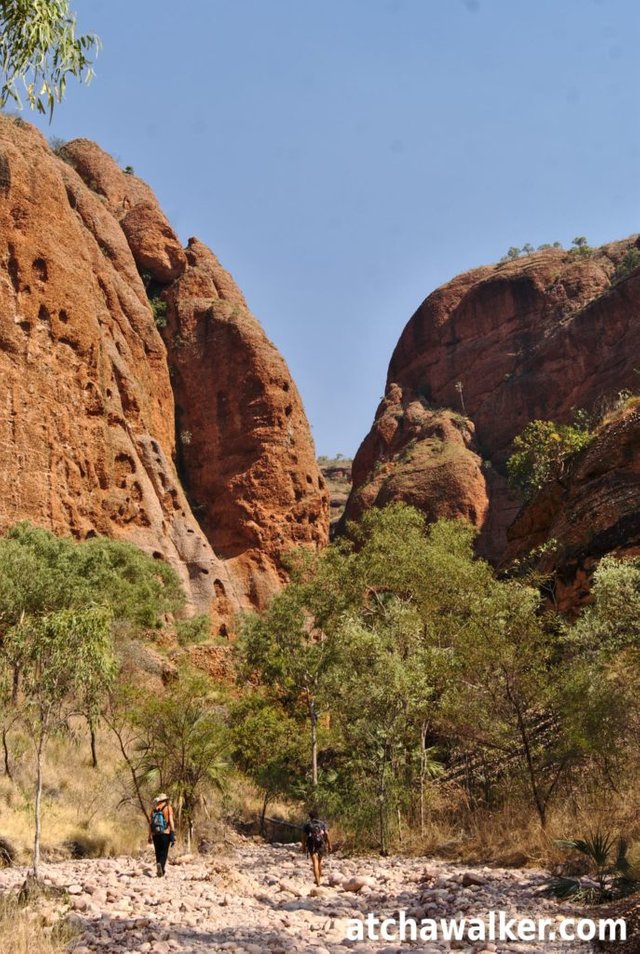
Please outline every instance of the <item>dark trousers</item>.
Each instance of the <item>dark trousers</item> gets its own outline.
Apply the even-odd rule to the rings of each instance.
[[[161,865],[162,871],[164,872],[168,856],[170,843],[170,833],[153,833],[152,837],[155,850],[156,862]]]

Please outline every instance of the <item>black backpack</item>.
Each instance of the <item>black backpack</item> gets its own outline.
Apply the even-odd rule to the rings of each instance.
[[[307,835],[307,851],[310,853],[316,853],[325,849],[325,835],[326,827],[325,823],[317,819],[313,819],[309,824]]]

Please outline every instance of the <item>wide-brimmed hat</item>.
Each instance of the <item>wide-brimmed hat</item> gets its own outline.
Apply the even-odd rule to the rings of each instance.
[[[157,796],[156,796],[154,800],[154,804],[157,804],[164,801],[169,801],[169,797],[166,793],[162,793]]]

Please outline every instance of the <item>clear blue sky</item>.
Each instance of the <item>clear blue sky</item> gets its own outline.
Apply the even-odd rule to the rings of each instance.
[[[194,234],[211,246],[242,287],[255,314],[285,356],[300,388],[320,454],[353,453],[370,426],[394,344],[411,313],[430,291],[459,272],[500,258],[509,246],[560,240],[567,245],[580,233],[596,244],[639,231],[640,135],[638,123],[640,4],[635,0],[188,0],[71,0],[82,30],[98,32],[104,44],[90,88],[73,85],[51,124],[38,123],[49,136],[91,138],[151,184],[183,241]]]

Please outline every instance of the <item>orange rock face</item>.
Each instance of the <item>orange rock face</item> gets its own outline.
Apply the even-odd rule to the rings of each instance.
[[[480,527],[484,521],[488,506],[486,488],[481,469],[481,460],[475,450],[473,424],[462,415],[448,410],[432,410],[411,391],[407,393],[394,383],[389,387],[377,414],[375,428],[364,442],[354,465],[354,479],[357,489],[351,496],[345,519],[357,519],[369,506],[382,506],[394,501],[401,500],[423,510],[431,522],[443,517],[461,516]]]
[[[198,519],[213,547],[240,580],[253,605],[262,607],[283,578],[282,555],[293,546],[323,546],[328,540],[328,496],[316,462],[313,445],[299,394],[282,358],[249,311],[240,291],[209,249],[192,238],[187,249],[187,266],[182,276],[162,293],[168,304],[167,325],[163,332],[169,353],[178,424],[179,468]]]
[[[593,409],[625,388],[637,391],[640,359],[640,323],[635,319],[640,303],[640,274],[634,272],[615,282],[617,266],[634,241],[628,240],[595,250],[590,256],[559,250],[543,251],[515,261],[473,270],[453,280],[429,296],[406,325],[390,362],[385,398],[353,464],[354,490],[348,509],[352,514],[363,504],[379,503],[376,487],[384,470],[384,481],[402,485],[393,495],[418,504],[431,516],[468,516],[480,529],[479,550],[496,562],[503,558],[507,532],[521,505],[506,492],[505,465],[514,437],[534,418],[570,421],[575,408]],[[432,487],[423,485],[427,470],[416,467],[412,476],[403,457],[406,448],[432,440],[429,430],[424,436],[394,408],[406,408],[417,401],[434,413],[448,408],[469,419],[467,453],[481,457],[483,466],[471,466],[472,457],[466,456],[467,470],[458,472],[459,489],[447,469]],[[460,432],[452,436],[459,446]]]
[[[222,628],[235,608],[259,604],[281,581],[281,553],[300,542],[316,546],[327,538],[327,512],[306,421],[285,365],[252,318],[237,324],[225,353],[210,339],[203,343],[210,379],[198,381],[199,406],[191,427],[203,471],[210,475],[225,461],[225,473],[219,484],[209,476],[201,502],[208,518],[199,524],[182,487],[190,475],[176,470],[174,399],[169,364],[180,374],[180,354],[174,363],[157,329],[140,273],[170,292],[183,280],[196,298],[198,269],[193,264],[193,250],[184,252],[146,184],[126,174],[94,144],[81,140],[64,147],[64,160],[54,155],[36,129],[2,116],[0,130],[0,530],[21,519],[80,537],[98,533],[131,541],[172,564],[182,577],[194,608],[209,609]],[[266,397],[262,415],[266,422],[260,469],[248,446],[243,457],[240,441],[225,447],[228,432],[217,417],[217,380],[225,380],[231,407],[242,406],[246,426],[254,413],[246,408],[246,381],[261,381]],[[296,445],[289,445],[288,420],[281,421],[280,404],[271,408],[271,392],[287,384],[291,393]],[[226,553],[215,553],[215,524],[228,508]],[[289,520],[283,483],[301,492]],[[175,301],[193,314],[208,313],[209,301],[181,305],[179,293]],[[224,505],[205,496],[223,485],[229,488]],[[274,510],[266,508],[270,485],[280,497]],[[262,479],[260,505],[248,496]],[[260,341],[271,358],[258,359]],[[255,537],[250,540],[247,525],[256,523]],[[190,413],[181,395],[180,415]]]

